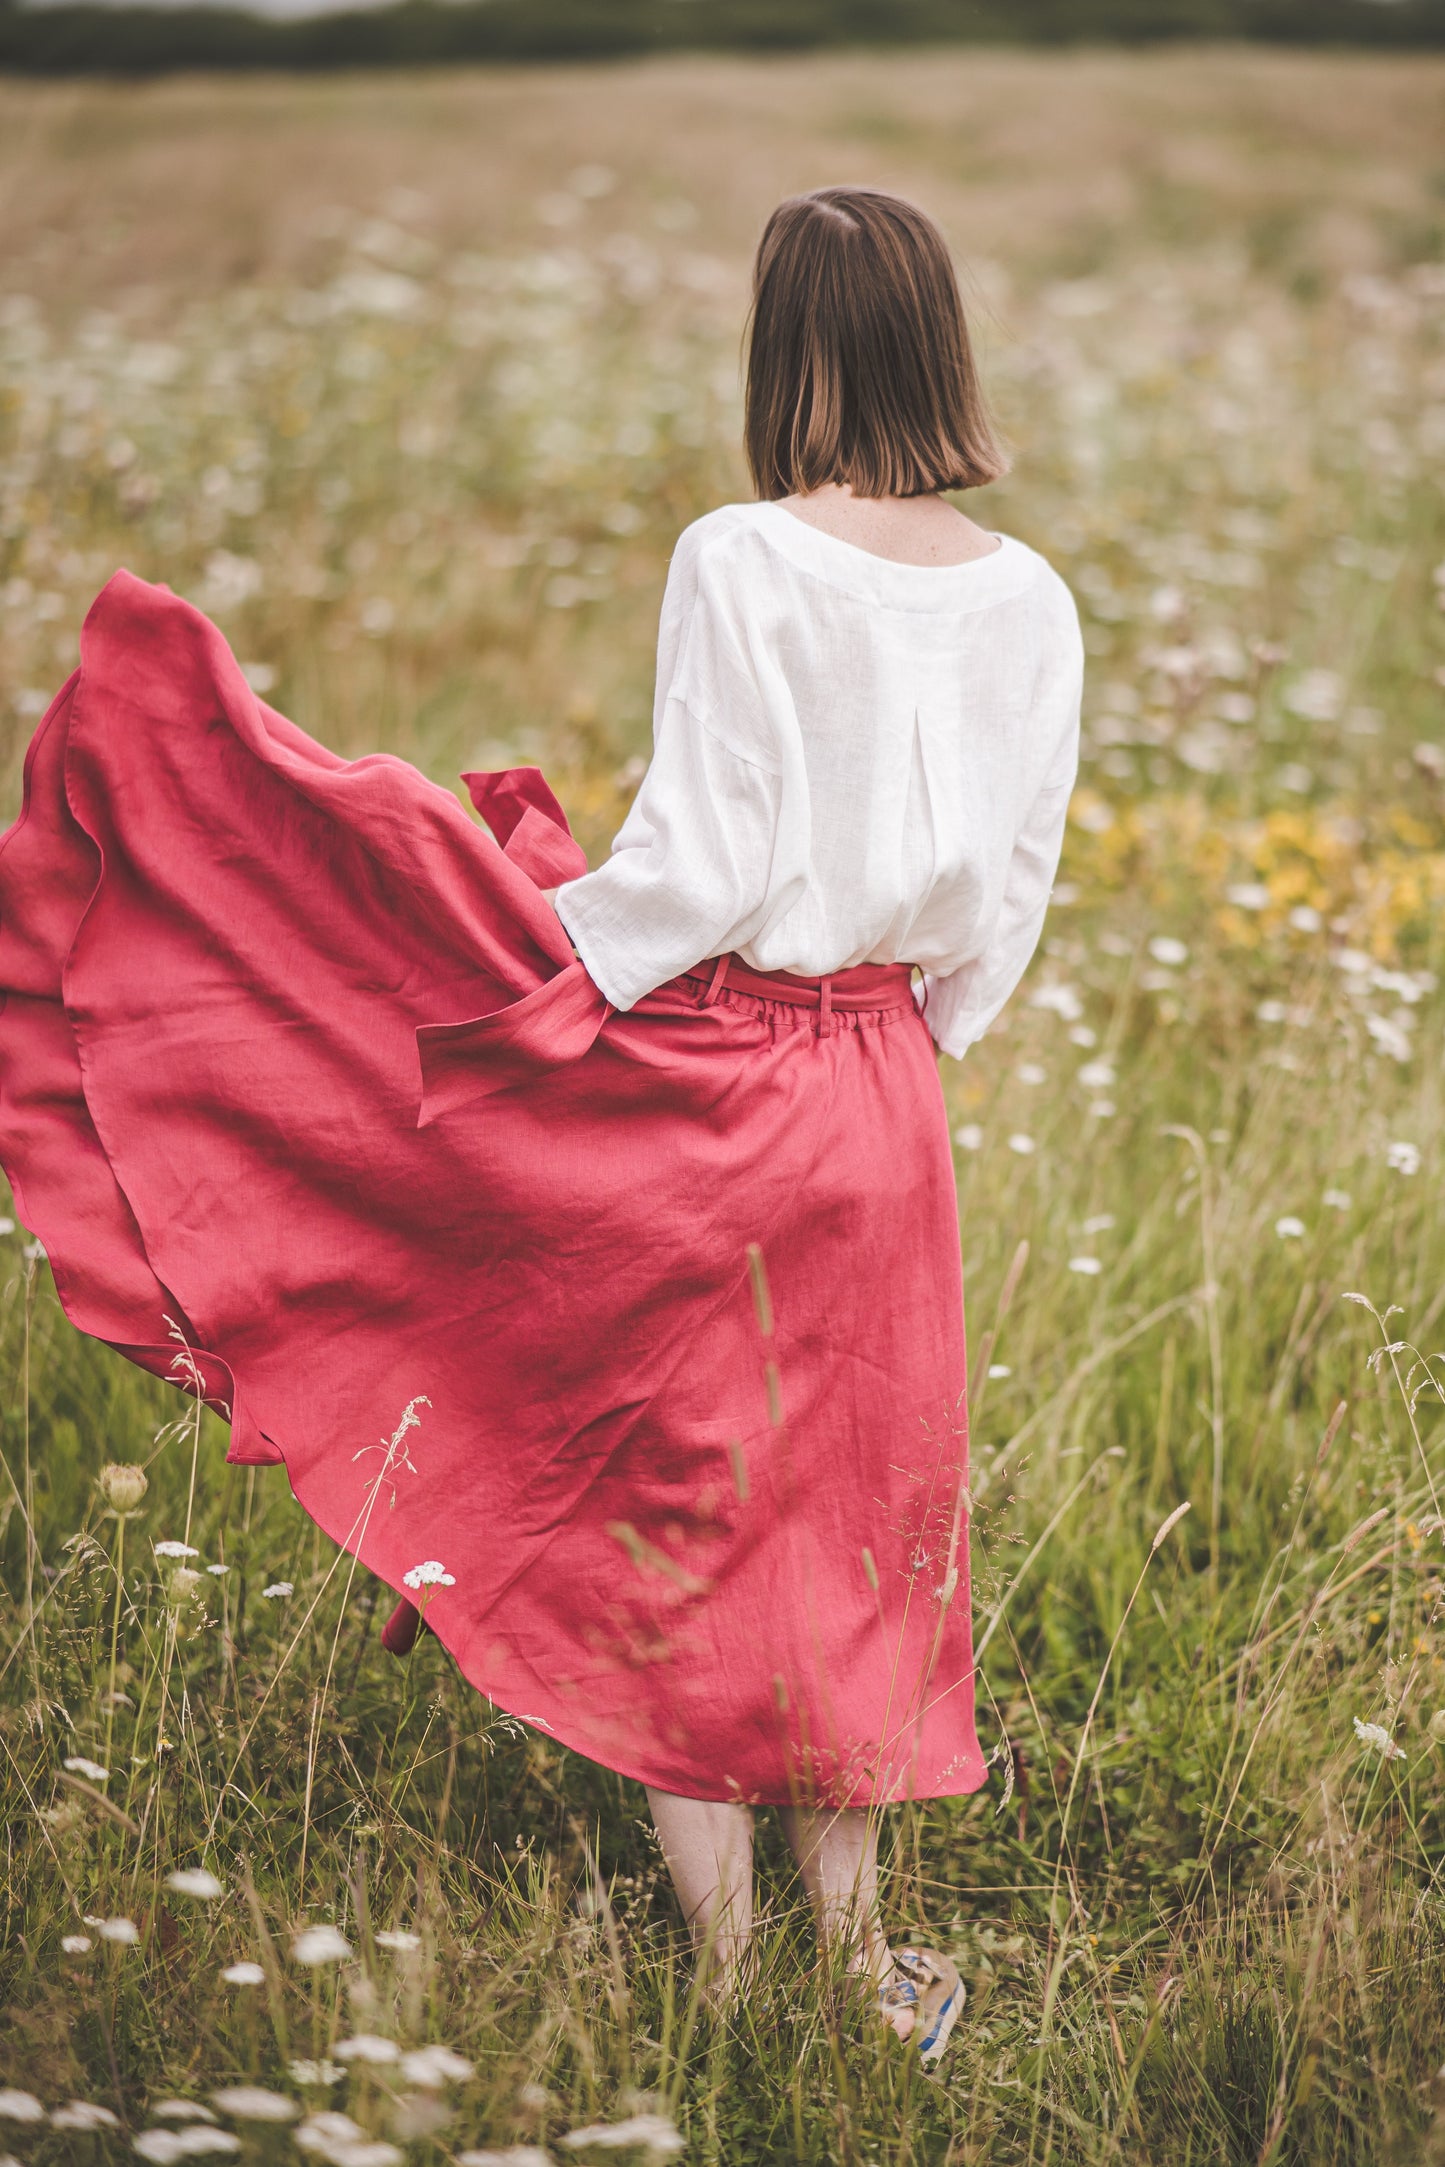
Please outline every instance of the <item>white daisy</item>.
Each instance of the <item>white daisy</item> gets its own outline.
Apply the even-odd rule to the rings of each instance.
[[[352,1954],[351,1946],[333,1925],[319,1925],[300,1930],[293,1939],[292,1954],[296,1961],[309,1965],[317,1965],[348,1960]]]
[[[176,1893],[207,1901],[217,1898],[224,1893],[222,1885],[216,1877],[204,1868],[193,1868],[174,1871],[166,1877],[166,1886]]]

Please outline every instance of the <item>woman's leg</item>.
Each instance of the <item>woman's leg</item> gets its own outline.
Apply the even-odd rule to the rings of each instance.
[[[826,1945],[841,1944],[849,1954],[849,1970],[868,1973],[881,1982],[892,1977],[895,1967],[882,1926],[878,1898],[878,1813],[852,1809],[816,1809],[787,1807],[780,1809],[787,1840],[795,1856],[817,1918],[820,1938]],[[914,2027],[912,2010],[888,2011],[889,2020],[902,2038]]]
[[[712,2000],[722,2003],[734,1989],[751,1930],[753,1903],[752,1875],[753,1809],[740,1803],[695,1800],[647,1787],[648,1799],[665,1858],[698,1955],[701,1976]]]

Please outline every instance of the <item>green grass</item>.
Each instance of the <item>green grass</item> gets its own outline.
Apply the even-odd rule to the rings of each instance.
[[[981,516],[1047,550],[1079,592],[1090,652],[1084,773],[1044,949],[1000,1028],[945,1078],[956,1134],[973,1371],[973,1564],[988,1791],[885,1816],[888,1923],[955,1952],[971,1999],[940,2072],[925,2077],[820,1970],[779,1832],[763,1819],[761,1982],[732,2025],[700,2013],[641,1790],[500,1717],[424,1642],[405,1665],[379,1652],[379,1591],[302,1518],[279,1471],[225,1468],[221,1426],[69,1328],[23,1228],[0,1237],[3,1897],[0,2076],[55,2108],[76,2097],[116,2116],[114,2130],[16,2123],[0,2133],[26,2162],[123,2160],[155,2101],[248,2081],[335,2110],[424,2167],[485,2145],[567,2158],[566,2132],[643,2111],[667,2117],[695,2162],[1368,2163],[1445,2159],[1442,1519],[1441,911],[1445,891],[1438,462],[1445,368],[1440,269],[1402,251],[1410,194],[1342,161],[1332,214],[1372,234],[1370,279],[1333,264],[1307,174],[1287,159],[1256,187],[1238,166],[1121,226],[1058,206],[1008,273],[984,263],[990,376],[1019,458]],[[81,608],[117,560],[206,601],[277,704],[343,751],[400,750],[446,782],[465,764],[541,759],[594,854],[606,847],[646,750],[650,636],[671,537],[705,506],[741,492],[734,368],[743,266],[705,204],[680,210],[660,153],[613,186],[579,175],[539,242],[467,250],[432,238],[421,209],[365,194],[312,240],[309,270],[97,315],[11,301],[0,317],[0,660],[11,777],[38,705],[70,666]],[[475,2073],[436,2090],[335,2051],[354,2034],[453,2048]],[[144,1464],[149,1491],[122,1531],[96,1486],[109,1461]],[[298,1928],[335,1924],[354,1956],[309,1969],[291,1955]],[[223,2121],[257,2163],[294,2156],[285,2126]],[[167,1888],[172,1870],[205,1865],[225,1890],[209,1902]],[[193,1583],[153,1553],[162,1539],[194,1545]],[[135,1944],[107,1942],[85,1917],[134,1921]],[[1138,75],[1121,167],[1150,108]]]

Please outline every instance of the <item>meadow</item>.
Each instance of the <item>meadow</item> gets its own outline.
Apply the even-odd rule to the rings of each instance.
[[[211,2157],[361,2167],[582,2159],[1200,2166],[1445,2161],[1445,1297],[1441,1057],[1445,1047],[1445,63],[1217,49],[1149,55],[979,52],[122,87],[0,85],[0,804],[13,817],[25,740],[73,661],[84,608],[120,563],[209,609],[265,697],[340,752],[397,751],[450,787],[463,767],[541,763],[596,862],[646,762],[656,606],[678,528],[747,488],[738,448],[738,347],[752,240],[779,194],[837,178],[878,181],[922,200],[955,244],[1013,472],[969,509],[1048,554],[1078,595],[1089,653],[1081,776],[1044,943],[1000,1025],[944,1078],[955,1139],[970,1328],[974,1600],[989,1790],[885,1817],[889,1927],[951,1949],[970,1993],[949,2055],[927,2075],[817,1966],[798,1884],[763,1820],[761,1980],[730,2023],[700,2012],[641,1792],[490,1708],[425,1640],[404,1665],[378,1647],[388,1598],[300,1516],[280,1470],[226,1468],[221,1423],[67,1326],[31,1229],[0,1233],[1,2147],[27,2167]]]

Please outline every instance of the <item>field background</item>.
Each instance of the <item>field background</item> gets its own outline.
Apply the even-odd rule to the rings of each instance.
[[[69,668],[86,603],[119,562],[201,601],[271,701],[341,752],[399,751],[449,785],[463,766],[543,763],[596,860],[646,759],[655,613],[675,532],[746,486],[737,448],[739,334],[756,231],[781,193],[842,178],[901,188],[939,217],[959,255],[1014,473],[970,509],[1047,552],[1077,591],[1090,653],[1083,770],[1046,940],[1006,1018],[945,1081],[956,1130],[973,1362],[975,1595],[990,1792],[888,1816],[889,1922],[954,1950],[971,1990],[954,2048],[927,2079],[821,1977],[775,1830],[763,1827],[764,1977],[732,2027],[699,2019],[640,1791],[501,1719],[425,1644],[404,1667],[377,1652],[377,1594],[299,1518],[280,1472],[224,1469],[222,1428],[68,1328],[26,1228],[3,1241],[0,2076],[47,2111],[0,2099],[21,2159],[120,2160],[150,2122],[143,2156],[290,2158],[295,2126],[228,2105],[212,2125],[155,2119],[156,2103],[247,2081],[300,2111],[306,2155],[366,2167],[491,2151],[519,2161],[605,2156],[567,2133],[650,2114],[653,2156],[712,2162],[1407,2162],[1445,2160],[1445,1646],[1439,1505],[1445,1245],[1441,1200],[1442,905],[1445,901],[1445,63],[1218,48],[1143,55],[983,51],[141,86],[0,84],[0,763],[8,818],[28,732]],[[95,1485],[106,1461],[144,1463],[150,1491],[122,1523]],[[308,1968],[292,1935],[335,1925],[353,1955]],[[467,2080],[395,2055],[432,2043],[475,2066]],[[209,1901],[165,1884],[201,1865],[224,1887]]]

